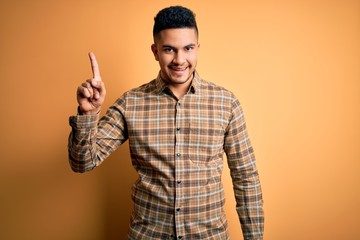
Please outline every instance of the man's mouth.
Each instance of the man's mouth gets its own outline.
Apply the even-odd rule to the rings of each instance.
[[[176,72],[180,72],[184,71],[189,67],[178,67],[170,66],[170,69]]]

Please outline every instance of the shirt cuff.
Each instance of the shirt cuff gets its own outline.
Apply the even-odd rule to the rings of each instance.
[[[82,115],[70,116],[69,118],[69,122],[70,126],[76,129],[87,128],[92,128],[96,127],[99,119],[99,114],[95,114],[97,115]]]

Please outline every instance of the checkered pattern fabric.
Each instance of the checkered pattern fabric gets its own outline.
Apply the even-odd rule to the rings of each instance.
[[[69,120],[72,130],[69,139],[69,158],[72,169],[77,172],[88,171],[100,165],[106,157],[114,151],[125,141],[129,141],[132,164],[140,176],[131,189],[134,206],[128,238],[134,240],[147,239],[229,239],[226,217],[223,208],[225,200],[221,177],[224,163],[222,155],[226,154],[232,178],[238,213],[242,228],[244,239],[262,239],[264,220],[261,189],[253,151],[247,132],[243,113],[238,100],[230,91],[204,80],[195,72],[190,89],[180,100],[175,97],[159,75],[156,79],[135,89],[128,91],[115,102],[101,119],[96,115],[89,116],[83,115],[71,116]]]

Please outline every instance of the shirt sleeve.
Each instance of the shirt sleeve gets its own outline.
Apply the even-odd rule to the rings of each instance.
[[[242,109],[238,100],[234,99],[232,103],[232,116],[225,135],[224,149],[227,156],[228,166],[229,166],[236,200],[236,208],[240,221],[244,238],[247,240],[263,239],[264,219],[262,193],[258,173],[256,166],[254,152],[250,142],[246,128],[246,125]]]
[[[113,106],[111,106],[104,116],[100,120],[98,115],[82,115],[70,116],[69,123],[72,129],[68,139],[68,157],[70,165],[73,171],[78,172],[84,172],[89,171],[100,165],[104,160],[124,142],[127,140],[127,136],[126,123],[123,109],[120,104],[125,102],[119,99]]]

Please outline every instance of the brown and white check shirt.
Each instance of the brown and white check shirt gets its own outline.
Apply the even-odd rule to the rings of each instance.
[[[187,94],[180,99],[175,97],[160,76],[148,83],[127,92],[114,103],[100,120],[98,115],[79,115],[70,117],[71,132],[68,145],[70,165],[75,172],[82,172],[90,170],[101,164],[104,159],[128,139],[133,166],[140,176],[131,189],[134,206],[128,237],[133,240],[147,239],[228,239],[227,222],[223,208],[225,200],[221,178],[223,167],[223,154],[226,154],[231,174],[237,205],[237,210],[245,239],[262,239],[264,217],[263,213],[261,188],[252,147],[246,129],[244,117],[239,102],[233,94],[225,89],[214,84],[203,80],[195,73],[191,86]]]

